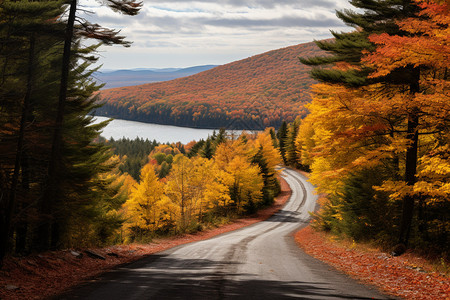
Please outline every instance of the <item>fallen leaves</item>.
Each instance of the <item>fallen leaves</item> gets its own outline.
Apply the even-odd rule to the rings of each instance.
[[[431,270],[425,270],[424,266],[417,266],[417,262],[425,262],[424,259],[417,257],[410,252],[398,257],[394,257],[375,249],[360,249],[356,247],[347,247],[323,232],[316,232],[309,226],[294,234],[296,241],[305,252],[314,257],[325,262],[346,273],[352,277],[365,283],[375,285],[386,293],[408,299],[450,299],[450,282],[448,276]]]

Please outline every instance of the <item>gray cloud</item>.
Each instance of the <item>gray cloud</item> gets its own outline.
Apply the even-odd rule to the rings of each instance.
[[[329,0],[272,0],[249,0],[245,1],[239,0],[223,0],[219,2],[222,5],[226,5],[238,7],[260,7],[270,9],[279,6],[284,6],[307,7],[331,7],[335,5],[335,1]],[[187,0],[156,0],[149,3],[151,6],[151,3],[155,4],[170,3],[189,3],[193,1]],[[218,0],[196,0],[196,2],[203,3],[218,3]]]
[[[328,19],[323,17],[316,19],[308,19],[303,17],[293,16],[283,16],[283,17],[271,19],[208,19],[201,23],[215,26],[230,27],[241,27],[245,28],[266,27],[324,27],[338,26],[342,25],[336,20],[332,19]]]
[[[329,29],[340,31],[347,30],[345,26],[334,14],[335,9],[349,8],[348,0],[250,0],[246,1],[232,0],[161,0],[144,0],[144,7],[139,15],[132,17],[111,13],[104,9],[95,14],[82,17],[106,27],[122,30],[121,34],[126,35],[127,39],[134,42],[131,48],[126,50],[119,47],[109,47],[102,55],[101,63],[107,68],[158,67],[185,67],[197,64],[221,64],[267,51],[314,40],[331,37]],[[94,11],[96,7],[88,7]]]

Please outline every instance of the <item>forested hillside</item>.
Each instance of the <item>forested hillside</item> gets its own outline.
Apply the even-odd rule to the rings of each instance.
[[[106,104],[95,112],[100,115],[145,122],[183,126],[207,128],[214,128],[225,127],[232,129],[261,129],[268,126],[279,126],[283,120],[292,121],[298,116],[306,116],[306,111],[303,104],[310,102],[309,90],[314,81],[308,76],[309,67],[301,64],[298,59],[299,56],[306,57],[317,55],[321,53],[318,47],[313,43],[306,43],[272,51],[228,64],[191,76],[170,81],[105,90],[100,93],[101,101]]]

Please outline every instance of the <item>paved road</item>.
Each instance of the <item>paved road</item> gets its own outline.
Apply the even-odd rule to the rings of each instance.
[[[303,176],[292,170],[286,170],[282,172],[293,192],[291,198],[282,210],[266,221],[206,240],[176,247],[115,270],[106,274],[96,282],[80,286],[60,298],[65,299],[279,299],[390,299],[376,291],[360,284],[306,254],[297,247],[292,236],[293,232],[306,224],[309,218],[308,211],[313,211],[316,204],[316,197],[313,193],[314,187],[307,182]]]

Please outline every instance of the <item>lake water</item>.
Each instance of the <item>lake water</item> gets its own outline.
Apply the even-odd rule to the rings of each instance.
[[[193,140],[205,139],[209,136],[212,135],[214,130],[210,129],[201,129],[164,125],[144,123],[119,119],[115,119],[109,123],[109,125],[103,129],[102,136],[108,139],[112,137],[115,139],[119,139],[123,137],[133,139],[137,137],[145,139],[154,140],[161,143],[171,142],[179,142],[186,144]],[[108,120],[108,118],[104,117],[96,116],[97,122]],[[216,132],[218,132],[217,128]]]

